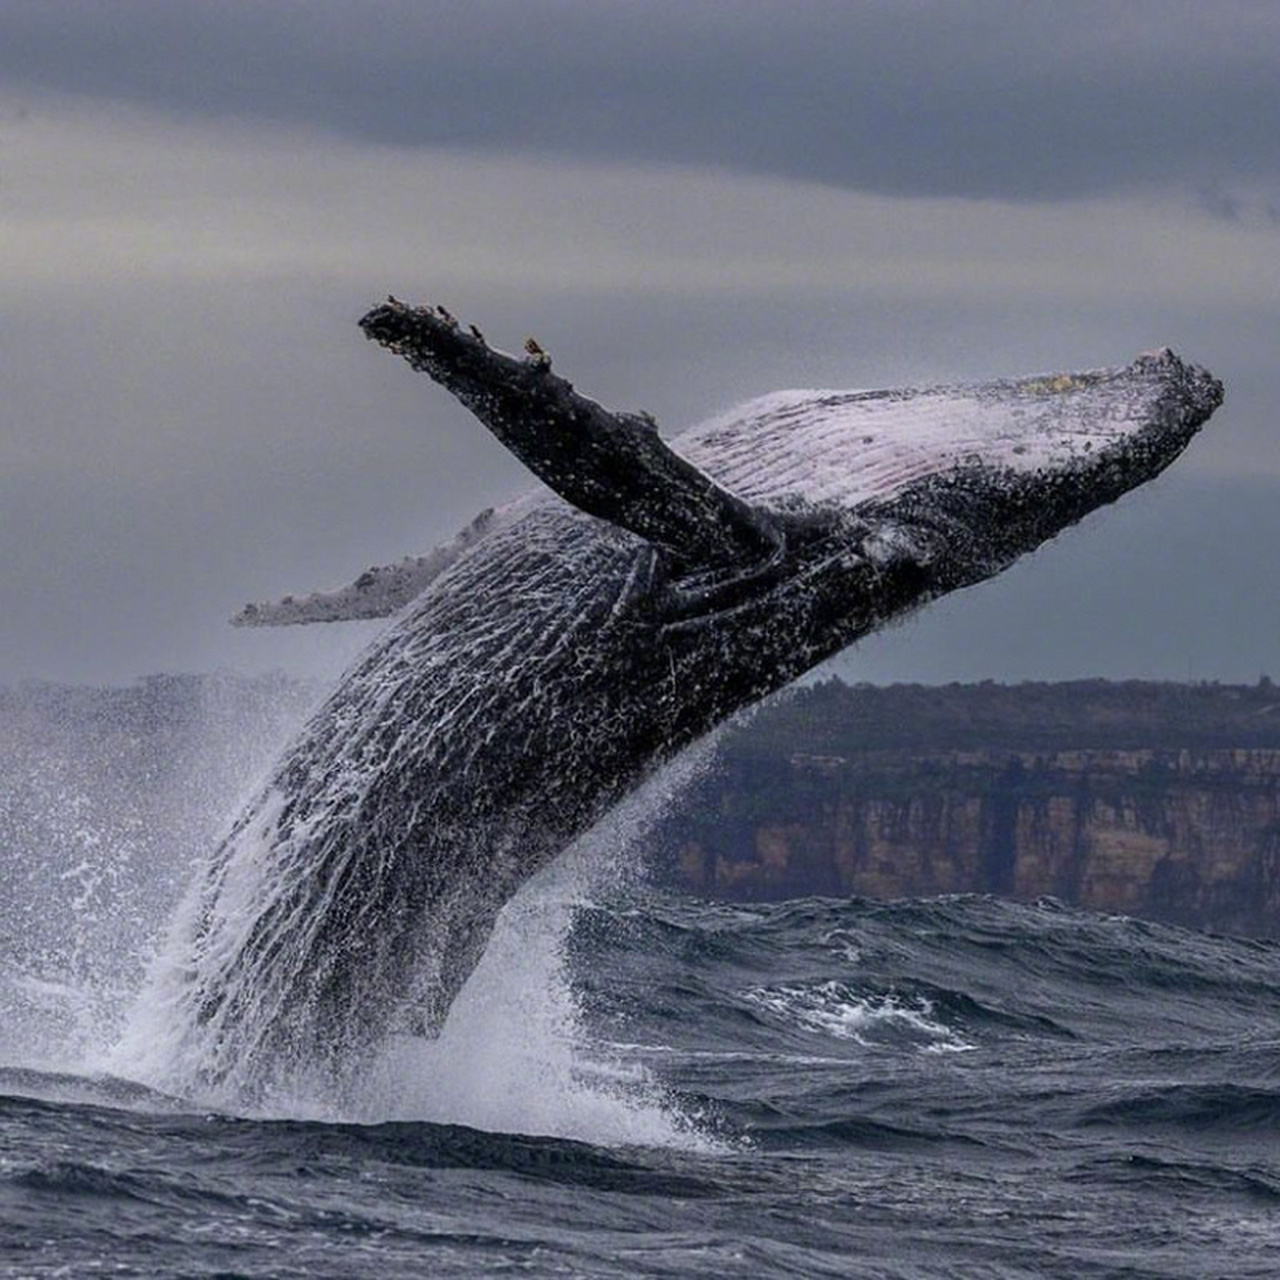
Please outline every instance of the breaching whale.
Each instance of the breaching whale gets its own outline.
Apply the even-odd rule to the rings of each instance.
[[[301,1073],[340,1093],[371,1050],[392,1032],[434,1033],[482,953],[498,912],[515,890],[660,765],[723,721],[868,633],[943,594],[986,579],[1093,510],[1152,478],[1174,460],[1221,401],[1221,384],[1165,349],[1121,368],[938,388],[774,394],[664,441],[648,416],[614,413],[578,393],[532,342],[524,359],[500,353],[446,312],[388,300],[360,321],[365,333],[447,388],[535,473],[547,488],[480,517],[453,542],[424,558],[366,573],[346,590],[246,608],[235,621],[261,625],[399,613],[319,708],[199,874],[170,939],[166,1014],[191,1086],[258,1095]]]

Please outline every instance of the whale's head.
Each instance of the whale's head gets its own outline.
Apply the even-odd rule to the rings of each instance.
[[[1106,502],[1157,474],[1180,454],[1222,399],[1222,383],[1165,349],[1139,358],[1126,367],[971,384],[884,391],[787,391],[774,393],[687,430],[672,444],[727,489],[762,507],[837,509],[849,512],[891,504],[921,485],[966,484],[1022,487],[1025,481],[1059,489],[1076,488]]]
[[[1223,398],[1219,381],[1164,349],[1119,368],[954,386],[870,392],[782,392],[760,399],[678,435],[671,444],[727,490],[803,532],[806,521],[825,532],[794,558],[792,578],[802,580],[806,606],[822,616],[813,628],[817,650],[831,651],[900,613],[944,593],[990,577],[1092,511],[1155,477],[1179,455]],[[790,583],[769,583],[772,608]]]

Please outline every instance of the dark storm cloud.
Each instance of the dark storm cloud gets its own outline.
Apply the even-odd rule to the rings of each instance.
[[[864,0],[860,3],[669,0],[509,0],[354,4],[347,0],[121,0],[53,6],[45,0],[7,0],[0,24],[0,79],[11,87],[71,92],[204,116],[225,115],[308,123],[367,140],[629,160],[710,164],[891,194],[1058,198],[1155,184],[1204,191],[1280,170],[1280,9],[1270,2],[1175,4],[1160,0],[1075,0],[1050,6],[956,0]]]

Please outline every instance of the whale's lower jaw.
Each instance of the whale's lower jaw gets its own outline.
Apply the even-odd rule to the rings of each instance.
[[[366,651],[299,736],[198,878],[175,936],[167,993],[190,1086],[253,1097],[301,1077],[339,1094],[359,1080],[359,1064],[393,1030],[437,1031],[481,953],[499,909],[519,886],[656,768],[724,720],[850,643],[935,597],[989,577],[1090,511],[1157,474],[1180,452],[1222,397],[1211,377],[1163,353],[1122,370],[927,392],[825,393],[761,404],[677,440],[694,466],[658,442],[648,424],[582,408],[568,384],[546,388],[547,368],[498,357],[436,315],[395,305],[371,328],[490,416],[565,494],[491,521],[443,560],[415,604]],[[578,476],[565,478],[565,452],[546,451],[539,432],[576,430]],[[521,390],[531,379],[540,417],[532,437],[520,417]],[[608,519],[609,477],[627,465],[617,524]],[[855,441],[867,439],[876,465],[857,475]],[[941,432],[948,404],[956,406],[957,435]],[[592,515],[569,505],[589,487]],[[843,490],[835,463],[854,469]],[[649,432],[637,452],[626,433]]]

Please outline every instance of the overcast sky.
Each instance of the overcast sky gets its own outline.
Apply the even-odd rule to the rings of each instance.
[[[0,679],[125,680],[148,672],[242,668],[331,669],[371,634],[367,624],[248,633],[224,625],[240,602],[345,583],[365,567],[429,549],[483,507],[528,487],[527,476],[446,394],[362,338],[354,322],[385,295],[442,302],[509,350],[533,332],[580,388],[616,407],[649,409],[669,432],[755,394],[786,387],[867,387],[1118,364],[1166,343],[1225,379],[1228,403],[1171,473],[989,583],[939,604],[839,661],[849,679],[1027,679],[1092,675],[1244,680],[1280,674],[1280,455],[1276,426],[1280,325],[1280,7],[1271,0],[1065,0],[1051,6],[980,0],[253,0],[4,0],[0,7],[0,377]]]

